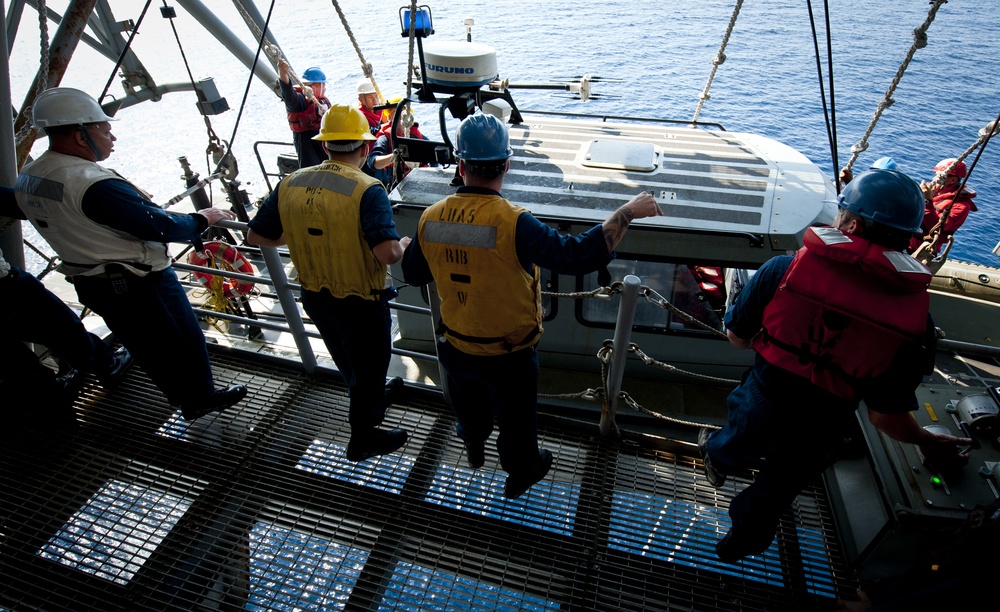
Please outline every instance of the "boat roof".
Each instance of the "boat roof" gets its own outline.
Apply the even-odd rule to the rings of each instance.
[[[757,265],[775,255],[801,246],[801,237],[808,226],[831,222],[836,209],[834,185],[814,163],[792,148],[766,137],[745,133],[698,128],[651,120],[615,121],[592,117],[562,117],[524,112],[524,122],[510,125],[511,165],[503,183],[503,196],[546,221],[590,225],[603,222],[608,214],[641,190],[652,193],[666,215],[633,222],[631,234],[642,228],[674,237],[659,246],[657,255],[704,261],[724,259],[727,263]],[[419,168],[400,183],[391,196],[395,204],[426,207],[455,191],[452,168]],[[716,234],[724,245],[706,243],[703,234]]]

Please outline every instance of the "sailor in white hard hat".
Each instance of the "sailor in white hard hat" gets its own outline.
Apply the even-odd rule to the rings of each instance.
[[[22,169],[15,186],[18,207],[61,258],[58,270],[72,280],[81,303],[103,317],[108,327],[146,373],[188,421],[230,407],[246,396],[247,388],[240,384],[216,390],[203,333],[184,290],[171,266],[172,261],[166,242],[197,241],[209,225],[236,218],[233,211],[208,207],[188,215],[165,212],[128,181],[97,163],[108,158],[114,149],[112,119],[89,93],[59,86],[40,93],[33,105],[33,125],[48,134],[49,149]]]
[[[366,78],[360,80],[357,85],[358,107],[367,120],[372,134],[374,135],[378,133],[381,121],[381,112],[375,110],[375,107],[381,105],[381,101],[377,92],[371,80]]]

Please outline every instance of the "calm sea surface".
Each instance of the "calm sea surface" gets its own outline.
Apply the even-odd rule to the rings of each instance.
[[[601,97],[585,103],[544,91],[514,91],[519,108],[691,119],[734,10],[732,0],[635,0],[606,2],[541,0],[430,1],[437,40],[465,40],[464,18],[474,18],[473,40],[496,47],[501,76],[515,83],[542,83],[586,73],[621,80],[595,86]],[[997,0],[951,0],[940,9],[928,31],[928,46],[917,51],[894,93],[895,104],[886,109],[854,167],[864,168],[881,155],[892,155],[914,179],[929,179],[936,161],[961,154],[977,140],[977,132],[1000,113],[1000,26],[996,22]],[[749,0],[744,3],[700,119],[723,124],[728,130],[761,133],[798,149],[833,176],[835,166],[827,137],[806,0]],[[930,6],[925,0],[829,0],[839,163],[843,165],[863,134],[913,43],[913,31],[926,20]],[[205,156],[209,133],[188,92],[122,110],[115,125],[116,151],[107,163],[154,194],[161,203],[184,189],[177,157],[186,156],[203,176],[210,172]],[[178,6],[177,31],[194,78],[211,76],[233,110],[210,119],[215,135],[232,143],[251,200],[265,194],[266,186],[252,148],[255,140],[291,141],[281,101],[262,83],[254,79],[240,114],[249,71],[234,60]],[[361,71],[361,62],[332,3],[319,0],[276,0],[270,27],[295,72],[317,64],[328,76],[328,96],[335,101],[351,102]],[[399,9],[405,2],[342,0],[339,4],[366,60],[372,64],[381,92],[388,97],[404,94],[408,44],[400,35]],[[989,144],[968,182],[978,193],[978,208],[960,232],[952,258],[1000,266],[991,251],[1000,239],[1000,224],[994,211],[1000,204],[1000,139]],[[154,2],[133,46],[158,83],[188,81],[183,59],[170,27]],[[10,61],[14,106],[20,107],[39,61],[37,17],[30,10],[25,13]],[[81,46],[62,84],[98,95],[109,78],[113,62]],[[204,0],[247,44],[255,44],[230,0]],[[143,2],[124,0],[112,3],[117,20],[137,19]],[[826,72],[825,26],[821,1],[813,1]],[[272,4],[257,0],[265,17]],[[59,11],[67,3],[49,0],[49,5]],[[268,165],[277,150],[266,148]],[[110,94],[122,92],[116,78]],[[37,156],[45,146],[43,140],[32,152]]]

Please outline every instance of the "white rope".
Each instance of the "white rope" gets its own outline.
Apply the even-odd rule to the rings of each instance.
[[[339,16],[347,34],[360,60],[362,69],[363,75],[370,80],[380,101],[384,99],[373,76],[373,68],[371,64],[366,61],[362,51],[347,21],[346,17],[339,4],[338,0],[332,0],[332,3]]]
[[[234,5],[246,24],[250,29],[256,40],[263,40],[262,47],[265,53],[272,61],[276,65],[281,59],[285,59],[281,50],[275,45],[268,41],[259,27],[243,6],[242,0],[233,0]],[[289,74],[290,80],[300,87],[304,87],[303,83],[290,67]],[[276,94],[280,95],[279,91],[275,91]]]
[[[38,5],[37,10],[39,19],[40,41],[40,65],[38,78],[36,88],[36,97],[47,89],[49,74],[49,40],[47,11],[45,0],[38,0]],[[28,137],[33,131],[33,121],[30,116],[27,122],[23,125],[15,137],[15,147],[19,147]]]
[[[417,4],[416,0],[411,0],[410,12],[408,54],[407,77],[407,82],[406,97],[409,98],[412,92],[413,79],[415,68],[413,64],[414,56],[416,14]]]
[[[932,0],[931,7],[925,20],[920,27],[913,31],[914,40],[904,60],[898,69],[882,101],[878,104],[873,117],[866,131],[860,141],[851,147],[851,156],[845,167],[846,170],[850,171],[858,156],[868,148],[868,140],[883,112],[895,103],[892,95],[899,84],[909,64],[917,50],[923,48],[927,45],[927,30],[933,21],[940,6],[947,2],[947,0]]]
[[[995,135],[1000,134],[1000,128],[997,124],[997,119],[990,122],[978,132],[978,139],[967,149],[962,154],[958,156],[952,164],[936,173],[931,182],[932,185],[939,187],[943,185],[951,169],[969,156],[987,140]]]
[[[736,4],[727,29],[718,52],[712,59],[713,67],[707,82],[703,90],[699,96],[700,100],[691,122],[697,122],[705,102],[711,98],[709,91],[719,66],[726,61],[726,56],[724,52],[734,28],[737,18],[740,12],[743,0],[737,0]]]

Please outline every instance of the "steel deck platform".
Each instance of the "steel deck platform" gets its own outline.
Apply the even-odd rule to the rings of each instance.
[[[251,393],[237,408],[190,423],[181,420],[138,367],[110,394],[88,378],[74,407],[76,426],[67,431],[8,431],[0,458],[0,610],[396,610],[828,610],[835,596],[853,593],[855,583],[844,566],[827,501],[819,483],[797,499],[770,551],[736,565],[721,564],[714,555],[714,543],[728,528],[727,503],[748,481],[734,477],[718,492],[701,476],[701,461],[646,433],[611,442],[598,438],[596,424],[567,428],[565,420],[541,414],[540,439],[557,457],[548,476],[517,501],[502,498],[504,477],[491,440],[483,469],[468,469],[450,410],[434,392],[408,388],[404,402],[391,406],[385,425],[405,427],[412,436],[402,452],[356,464],[346,461],[347,395],[336,372],[308,375],[266,357],[213,349],[212,357],[217,383],[245,382]]]

